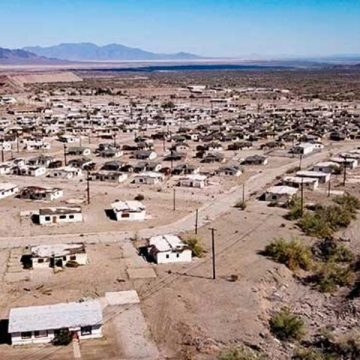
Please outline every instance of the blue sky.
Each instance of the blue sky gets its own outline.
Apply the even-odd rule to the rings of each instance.
[[[0,0],[0,47],[8,47],[12,48],[35,45],[52,45],[64,42],[92,42],[102,45],[114,42],[158,52],[186,51],[208,56],[228,56],[232,57],[257,54],[265,56],[278,55],[322,55],[352,53],[360,53],[360,0],[193,0]]]

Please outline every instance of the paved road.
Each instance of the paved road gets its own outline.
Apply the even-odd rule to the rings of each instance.
[[[128,231],[112,231],[108,232],[72,234],[41,235],[32,237],[0,237],[0,248],[8,248],[21,246],[82,241],[89,243],[106,243],[122,241],[135,236],[134,232]],[[199,209],[198,227],[203,226],[227,212],[238,200],[242,198],[242,186],[237,186],[210,203],[205,205]],[[299,159],[295,160],[285,165],[270,169],[264,169],[246,181],[245,188],[245,195],[248,199],[251,194],[258,193],[262,191],[278,177],[284,175],[286,171],[299,165]],[[138,231],[136,235],[141,238],[146,238],[160,234],[171,233],[180,233],[194,229],[195,221],[195,212],[179,220],[165,225],[154,228],[146,228]],[[331,152],[343,152],[354,148],[356,143],[347,143],[335,149],[328,148],[320,153],[314,154],[302,160],[302,167],[305,168],[329,158]]]

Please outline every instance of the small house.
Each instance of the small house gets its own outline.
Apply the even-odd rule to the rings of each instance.
[[[16,194],[17,192],[18,194],[19,189],[17,185],[9,183],[0,183],[0,199],[2,199]]]
[[[207,176],[203,175],[195,174],[191,174],[193,175],[188,175],[180,178],[178,182],[178,186],[184,187],[199,188],[203,188],[208,185],[208,180]]]
[[[114,214],[117,221],[141,221],[145,220],[146,213],[146,209],[144,205],[139,201],[117,201],[111,204],[112,209]]]
[[[305,177],[318,179],[319,183],[326,183],[330,180],[331,176],[331,174],[318,171],[305,170],[301,170],[296,173],[296,176],[301,177]]]
[[[53,207],[47,208],[39,209],[38,218],[39,225],[72,223],[79,222],[83,221],[83,216],[81,207]]]
[[[161,183],[164,179],[165,178],[164,175],[158,172],[143,172],[145,173],[138,174],[134,176],[133,183],[137,184],[141,184],[154,185]]]
[[[53,201],[58,199],[62,197],[63,195],[63,190],[58,188],[51,188],[51,189],[34,186],[29,186],[22,189],[19,195],[19,198],[23,199],[36,200]]]
[[[24,345],[33,344],[50,343],[64,330],[77,337],[82,340],[102,337],[102,328],[103,322],[102,309],[99,301],[95,300],[90,301],[61,303],[49,305],[12,308],[9,314],[9,320],[8,331],[11,337],[11,341],[12,345]]]
[[[161,235],[159,236],[154,236],[148,240],[148,254],[157,264],[161,264],[183,262],[192,262],[192,251],[178,236],[174,235]]]
[[[298,190],[299,189],[288,186],[280,185],[282,186],[274,186],[269,188],[265,193],[265,201],[268,201],[279,204],[282,203],[287,203],[292,200],[292,198],[297,194]]]

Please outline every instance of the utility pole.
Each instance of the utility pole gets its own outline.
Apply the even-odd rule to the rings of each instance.
[[[215,280],[216,278],[216,268],[215,251],[215,233],[216,229],[214,228],[210,228],[211,232],[212,240],[212,279]]]
[[[300,157],[299,169],[302,170],[302,163],[303,155],[301,152]]]
[[[346,184],[347,172],[347,156],[344,156],[344,160],[345,160],[344,165],[344,169],[343,186],[347,185]]]
[[[198,232],[198,213],[199,213],[198,209],[196,209],[195,222],[195,232],[196,236]]]
[[[174,187],[173,192],[173,211],[177,210],[176,209],[176,190]]]
[[[4,146],[2,143],[1,147],[2,145],[1,150],[1,157],[3,163],[5,161],[4,150]]]
[[[328,184],[328,197],[332,196],[331,195],[331,179],[330,177]]]
[[[303,181],[303,177],[301,180],[301,217],[303,217],[304,209],[304,196]]]
[[[90,204],[90,175],[88,170],[87,173],[87,203]]]
[[[67,146],[68,145],[64,144],[64,165],[67,166]]]
[[[115,149],[116,147],[116,133],[114,133],[113,138],[113,143]]]

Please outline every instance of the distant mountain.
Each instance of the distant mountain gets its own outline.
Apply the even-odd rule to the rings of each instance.
[[[19,49],[13,49],[15,50],[0,47],[0,64],[13,65],[41,64],[51,64],[64,63],[57,60],[52,59],[48,59],[44,57],[39,56],[31,52],[25,50]]]
[[[55,46],[47,47],[25,47],[24,50],[31,52],[39,56],[73,61],[97,61],[138,60],[187,60],[202,59],[199,56],[192,54],[181,52],[174,54],[163,54],[155,53],[136,48],[133,48],[118,44],[111,44],[104,46],[98,46],[92,43],[66,43]]]

